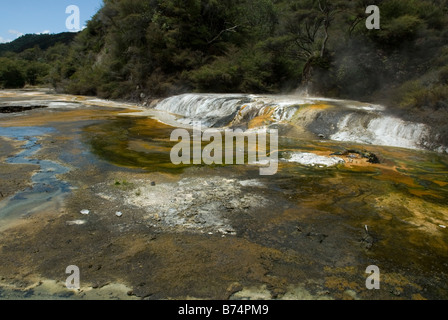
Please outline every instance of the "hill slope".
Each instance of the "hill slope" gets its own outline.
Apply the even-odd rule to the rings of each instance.
[[[38,46],[40,49],[45,50],[53,46],[58,43],[68,44],[72,42],[78,33],[66,32],[65,33],[53,34],[30,34],[24,35],[13,41],[5,44],[0,44],[0,55],[6,52],[10,52],[19,53],[31,48]]]

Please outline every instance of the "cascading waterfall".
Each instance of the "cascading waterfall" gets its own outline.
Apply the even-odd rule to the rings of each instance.
[[[244,95],[222,95],[204,94],[200,95],[196,94],[185,94],[168,98],[158,103],[155,109],[165,111],[185,117],[178,120],[180,123],[189,124],[196,120],[201,121],[204,126],[213,127],[226,125],[221,123],[227,119],[231,120],[239,110],[244,103],[250,101]]]
[[[409,122],[387,115],[384,107],[380,106],[351,101],[307,97],[301,96],[226,94],[185,94],[164,99],[156,105],[155,109],[178,115],[178,122],[184,124],[191,124],[195,121],[200,121],[205,127],[222,127],[240,125],[249,122],[258,117],[267,117],[270,124],[293,124],[298,125],[317,135],[326,137],[331,140],[416,149],[428,149],[443,152],[448,152],[448,147],[431,144],[431,131],[429,127],[423,124]],[[311,110],[306,107],[323,105],[328,107],[316,108]]]
[[[394,117],[378,114],[364,114],[352,113],[343,118],[337,125],[338,129],[336,133],[330,136],[330,140],[354,142],[358,143],[399,147],[413,149],[419,149],[425,147],[430,136],[430,130],[426,125],[422,124],[408,122]]]
[[[300,105],[311,103],[312,100],[304,99],[297,99],[297,97],[293,100],[287,98],[281,99],[280,96],[262,96],[238,94],[185,94],[167,98],[158,103],[155,107],[156,110],[164,111],[181,116],[178,120],[179,123],[186,124],[191,124],[195,121],[201,121],[204,126],[211,127],[221,127],[226,126],[233,122],[246,121],[266,113],[273,111],[272,117],[277,121],[281,121],[290,119],[298,109]]]

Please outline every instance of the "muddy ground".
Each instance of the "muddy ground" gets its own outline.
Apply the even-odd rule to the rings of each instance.
[[[24,113],[21,117],[6,117],[1,120],[1,125],[16,126],[21,123],[55,127],[58,132],[39,138],[42,148],[35,157],[61,162],[72,170],[61,178],[71,183],[72,191],[64,197],[63,205],[22,217],[13,225],[0,233],[0,299],[277,299],[448,299],[447,275],[439,256],[428,257],[428,263],[420,263],[412,258],[399,260],[391,254],[385,259],[382,255],[382,247],[389,239],[379,230],[366,231],[361,219],[354,224],[349,215],[330,213],[314,203],[319,198],[307,199],[307,188],[319,188],[312,179],[283,173],[267,178],[260,177],[257,168],[235,167],[190,167],[181,173],[149,172],[137,168],[117,166],[93,155],[83,141],[81,128],[115,116],[117,111],[103,107],[78,111],[56,111],[53,119],[46,117],[48,110],[35,110]],[[20,143],[1,138],[0,159],[1,201],[28,186],[35,167],[7,164],[3,161],[20,148]],[[370,265],[382,265],[381,290],[367,290],[365,269]],[[66,268],[70,265],[78,266],[81,273],[81,289],[76,291],[65,288]],[[322,191],[322,204],[330,188],[320,187]],[[439,260],[432,270],[426,265]],[[89,215],[80,214],[83,209],[89,209]],[[354,195],[348,191],[340,197]],[[94,118],[101,111],[101,119]]]

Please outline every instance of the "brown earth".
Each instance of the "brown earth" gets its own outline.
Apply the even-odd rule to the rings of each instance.
[[[239,167],[192,167],[179,174],[155,172],[151,173],[136,169],[114,166],[85,154],[86,146],[81,141],[82,129],[85,125],[115,117],[121,111],[104,107],[90,107],[86,109],[67,111],[54,111],[51,117],[43,110],[35,110],[20,117],[1,119],[1,126],[47,125],[56,128],[58,132],[41,138],[42,149],[35,157],[62,162],[72,170],[62,177],[72,185],[73,191],[65,198],[63,207],[43,211],[21,219],[17,224],[0,233],[0,297],[4,299],[33,297],[83,299],[243,299],[400,299],[447,298],[443,284],[447,274],[437,269],[438,278],[431,277],[423,265],[405,265],[408,261],[403,256],[403,266],[399,265],[393,253],[382,254],[379,250],[389,241],[396,241],[393,230],[384,231],[378,228],[370,234],[365,232],[362,217],[353,218],[340,207],[339,199],[360,195],[348,205],[356,206],[358,200],[368,203],[372,200],[358,189],[370,187],[363,181],[349,185],[327,179],[280,174],[273,178],[259,178],[258,170]],[[256,180],[261,186],[250,184],[235,191],[233,185],[223,190],[242,198],[247,194],[255,194],[265,200],[262,207],[254,205],[236,205],[220,206],[215,215],[226,218],[236,231],[235,235],[209,231],[205,229],[183,230],[165,224],[154,216],[149,217],[146,206],[131,206],[125,201],[138,192],[151,190],[151,182],[155,182],[154,188],[176,185],[183,179],[197,179],[197,197],[207,196],[207,201],[217,203],[219,195],[213,195],[213,189],[203,187],[202,183],[212,178],[241,180]],[[6,198],[28,186],[34,167],[4,164],[4,160],[16,151],[20,144],[0,137],[0,189]],[[367,266],[378,263],[385,268],[381,290],[368,291],[365,286]],[[65,288],[66,268],[69,264],[79,266],[81,273],[81,290],[73,292]],[[167,192],[162,197],[168,202],[177,195]],[[396,205],[398,200],[389,204],[386,198],[381,205]],[[89,215],[80,214],[82,209],[90,209]],[[428,265],[439,258],[428,257]],[[374,225],[375,219],[368,217],[369,225]],[[366,168],[367,163],[353,163]],[[120,210],[124,216],[115,216]]]

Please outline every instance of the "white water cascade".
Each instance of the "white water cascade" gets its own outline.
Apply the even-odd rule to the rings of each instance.
[[[192,124],[194,120],[201,121],[204,126],[215,126],[224,119],[231,118],[240,108],[246,99],[244,95],[236,95],[192,94],[183,94],[185,95],[176,96],[168,98],[158,103],[154,109],[166,111],[170,113],[182,116],[184,119],[178,119],[179,123]]]
[[[249,120],[267,112],[273,110],[272,117],[278,121],[289,120],[294,114],[298,110],[299,106],[308,103],[313,103],[311,99],[307,99],[276,96],[262,96],[238,94],[183,94],[185,95],[174,96],[163,100],[156,105],[155,109],[164,111],[181,116],[178,122],[185,124],[191,124],[195,121],[201,121],[204,126],[213,127],[222,127],[227,125],[239,118]]]
[[[426,125],[404,121],[398,118],[380,114],[360,117],[357,113],[349,114],[338,123],[338,129],[336,133],[330,136],[330,140],[353,142],[365,144],[381,145],[414,149],[424,148],[429,140],[430,136],[430,130]]]
[[[186,94],[167,98],[161,101],[155,106],[156,110],[164,111],[176,115],[178,123],[190,125],[199,120],[205,127],[223,127],[247,123],[258,116],[269,115],[272,124],[293,124],[298,125],[317,135],[324,136],[331,140],[416,149],[428,149],[443,152],[448,152],[448,148],[444,146],[431,144],[431,131],[429,127],[423,124],[405,121],[386,114],[384,107],[375,105],[351,101],[307,97],[291,95],[277,95],[215,94]],[[306,107],[320,104],[329,106],[326,108],[319,108],[311,109]]]

